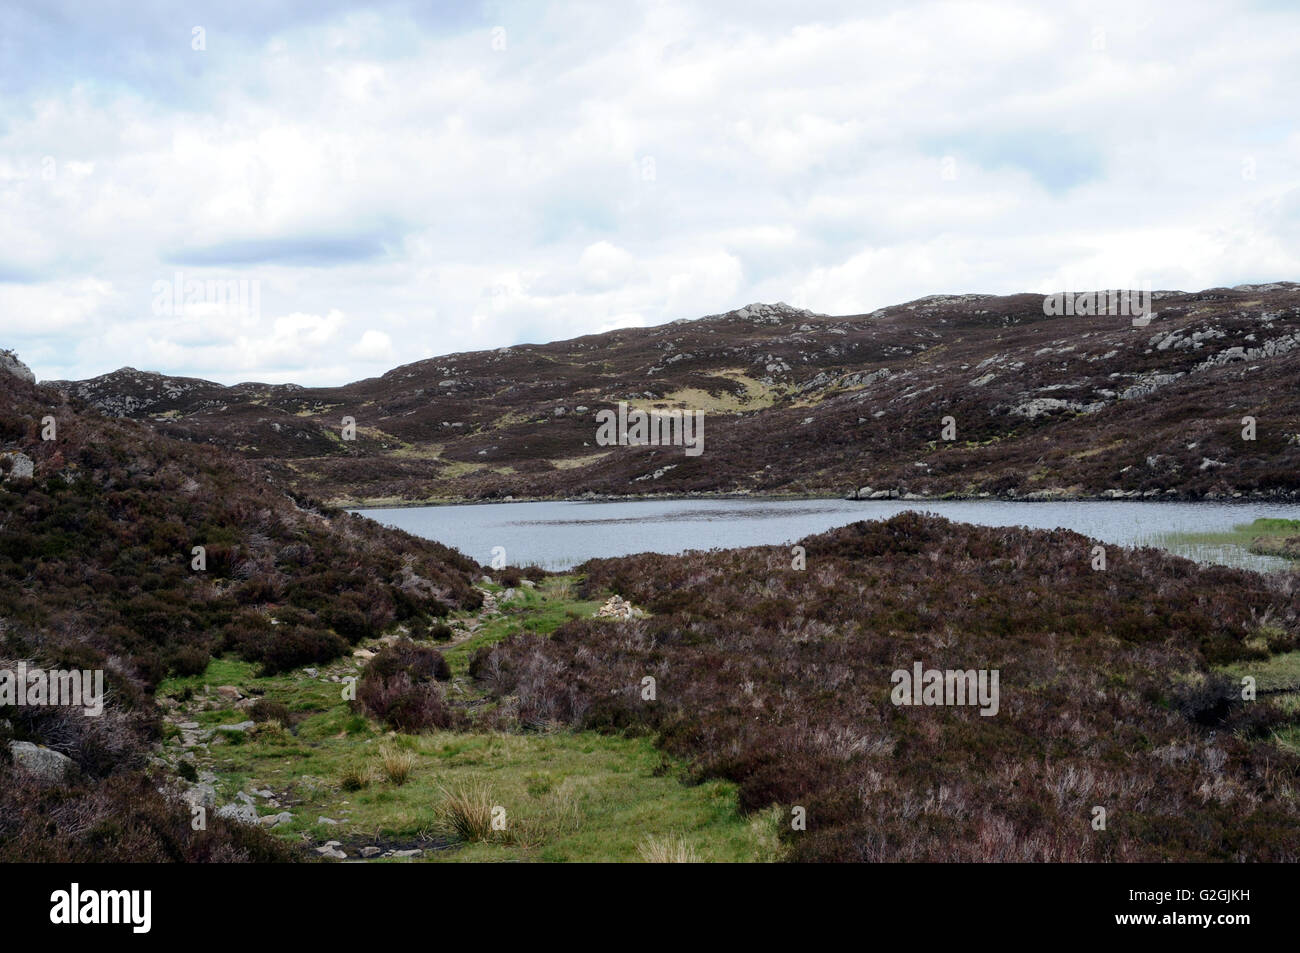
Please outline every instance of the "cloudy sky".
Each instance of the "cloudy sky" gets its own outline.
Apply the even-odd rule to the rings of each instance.
[[[710,3],[344,3],[333,0],[220,0],[214,3],[6,1],[0,9],[0,346],[15,348],[42,379],[92,376],[123,365],[212,379],[344,383],[423,357],[703,316],[759,299],[843,315],[940,292],[1016,292],[1123,286],[1188,289],[1300,277],[1300,5],[1292,3],[959,3],[726,0]]]

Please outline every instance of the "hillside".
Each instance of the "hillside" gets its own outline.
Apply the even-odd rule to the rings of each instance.
[[[252,461],[161,436],[137,421],[105,418],[8,367],[0,386],[0,669],[32,664],[104,669],[111,693],[102,718],[56,708],[0,707],[0,860],[272,860],[296,858],[419,860],[626,860],[667,854],[710,859],[1046,861],[1298,860],[1295,779],[1300,773],[1295,679],[1300,613],[1294,577],[1201,566],[1156,550],[1111,549],[1105,572],[1092,568],[1092,540],[1070,532],[971,527],[913,513],[806,537],[806,568],[783,546],[589,561],[568,577],[509,568],[475,584],[483,569],[451,550],[327,509],[282,488]],[[893,674],[916,667],[1000,674],[994,707],[895,704]],[[3,759],[14,743],[39,746],[59,783]],[[196,833],[184,797],[222,808]],[[500,834],[482,820],[500,803],[514,821]],[[347,676],[360,677],[355,701],[338,691]],[[207,569],[192,569],[193,546],[206,546]],[[57,439],[40,439],[45,416],[56,418]],[[1242,698],[1243,677],[1258,681],[1259,698]]]
[[[615,591],[647,611],[647,619],[573,621],[546,638],[523,633],[484,653],[473,667],[499,701],[506,721],[634,734],[649,730],[669,753],[691,759],[699,777],[734,781],[746,811],[775,810],[793,860],[873,862],[1300,861],[1300,816],[1293,791],[1300,771],[1296,668],[1300,613],[1294,578],[1203,567],[1154,549],[1122,550],[1103,573],[1088,564],[1091,541],[1073,532],[984,529],[908,512],[883,522],[860,522],[805,539],[807,570],[796,570],[786,546],[593,560],[582,567],[586,595]],[[927,670],[999,672],[996,711],[961,704],[899,705],[892,675],[919,665]],[[1258,680],[1260,697],[1243,701],[1242,677]],[[794,827],[798,807],[807,828]]]
[[[231,387],[126,368],[94,379],[56,385],[112,415],[138,418],[165,435],[229,448],[260,461],[300,492],[336,502],[679,493],[857,494],[939,496],[1211,498],[1238,495],[1293,499],[1300,489],[1300,284],[1281,282],[1193,292],[1156,291],[1150,324],[1135,328],[1128,316],[1045,315],[1041,294],[934,296],[860,315],[829,317],[781,305],[757,305],[695,320],[424,360],[337,389],[245,383]],[[692,458],[679,447],[603,447],[596,444],[596,413],[620,401],[642,408],[685,408],[705,411],[705,452]],[[340,439],[344,416],[356,420],[356,440]],[[1257,418],[1255,440],[1241,438],[1245,415]],[[955,423],[955,440],[943,440],[943,417]]]
[[[205,834],[191,832],[189,811],[157,794],[168,775],[152,775],[150,752],[162,728],[153,693],[163,678],[203,673],[214,655],[232,654],[267,674],[350,655],[353,642],[380,634],[398,621],[429,619],[480,605],[481,595],[469,585],[480,567],[451,549],[296,499],[277,487],[255,465],[212,449],[163,438],[135,421],[114,420],[72,405],[60,391],[36,386],[17,359],[7,353],[0,369],[0,670],[42,666],[103,671],[109,700],[101,717],[65,709],[0,703],[0,857],[7,859],[244,859],[276,855],[253,831],[239,829],[214,816]],[[52,788],[10,763],[10,752],[34,745],[43,766],[69,783]]]

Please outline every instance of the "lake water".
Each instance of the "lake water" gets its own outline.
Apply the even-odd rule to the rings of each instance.
[[[609,557],[649,551],[664,553],[786,543],[859,520],[880,520],[908,510],[935,513],[956,521],[992,526],[1071,529],[1110,544],[1129,546],[1159,546],[1196,560],[1265,571],[1292,566],[1286,559],[1253,555],[1240,545],[1179,543],[1168,538],[1173,534],[1225,531],[1259,517],[1300,518],[1300,504],[1189,503],[1122,501],[1107,502],[899,501],[686,499],[603,502],[543,502],[457,505],[353,510],[380,522],[451,546],[484,564],[491,564],[494,546],[504,546],[509,565],[536,564],[550,570],[564,570],[593,557]]]

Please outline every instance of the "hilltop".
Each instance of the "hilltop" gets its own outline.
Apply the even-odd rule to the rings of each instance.
[[[1155,291],[1151,323],[1137,328],[1128,316],[1044,314],[1042,294],[933,296],[864,314],[831,317],[784,305],[757,304],[700,319],[422,360],[347,386],[324,388],[249,383],[230,386],[125,368],[97,378],[54,385],[110,414],[141,419],[164,435],[224,447],[258,460],[295,489],[337,502],[703,493],[935,496],[1216,498],[1239,495],[1293,499],[1300,490],[1300,284],[1283,282],[1195,292]],[[706,412],[705,452],[692,459],[675,447],[598,447],[595,414],[622,401],[635,407],[700,409]],[[1255,441],[1241,439],[1246,415],[1257,418]],[[356,440],[341,440],[343,417],[356,420]],[[944,441],[942,420],[952,416],[956,439]]]

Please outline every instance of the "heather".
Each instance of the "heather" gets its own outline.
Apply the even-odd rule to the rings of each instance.
[[[97,851],[99,859],[249,859],[258,856],[256,832],[240,835],[248,844],[167,846],[189,828],[189,812],[152,798],[118,824],[86,824],[139,789],[160,724],[152,693],[162,678],[204,672],[212,658],[227,652],[255,664],[263,676],[341,657],[360,639],[375,637],[400,622],[428,625],[456,609],[475,608],[481,597],[469,584],[478,566],[456,552],[320,506],[273,485],[253,466],[218,450],[167,441],[136,422],[107,419],[58,393],[5,374],[0,376],[0,452],[32,461],[32,476],[18,476],[10,464],[0,485],[0,657],[56,668],[103,669],[110,702],[102,719],[25,706],[0,707],[0,738],[7,761],[8,741],[34,741],[73,759],[77,786],[65,796],[30,791],[8,764],[0,764],[4,806],[0,811],[0,837],[10,858],[31,854],[30,833],[38,829],[51,846],[35,856],[53,860]],[[41,439],[46,416],[56,419],[56,440]],[[228,829],[224,823],[209,828],[212,837]],[[196,568],[194,547],[204,547]]]
[[[1105,571],[1092,569],[1092,542],[1074,533],[978,528],[907,513],[883,523],[860,523],[805,540],[807,569],[795,570],[788,547],[630,557],[586,563],[584,593],[614,591],[653,614],[640,621],[575,620],[548,637],[514,636],[474,667],[518,727],[556,725],[654,736],[669,753],[690,759],[698,776],[733,780],[745,810],[806,808],[808,830],[785,833],[794,860],[1055,861],[1300,860],[1300,822],[1294,797],[1300,758],[1274,734],[1294,731],[1295,714],[1265,698],[1243,702],[1239,682],[1215,667],[1262,668],[1297,645],[1297,578],[1202,567],[1159,551],[1111,549]],[[901,707],[890,702],[890,673],[919,661],[938,669],[1000,669],[1001,711],[991,719],[964,707]],[[1107,811],[1104,831],[1091,826],[1098,805]],[[655,699],[644,697],[645,677],[655,679]]]

